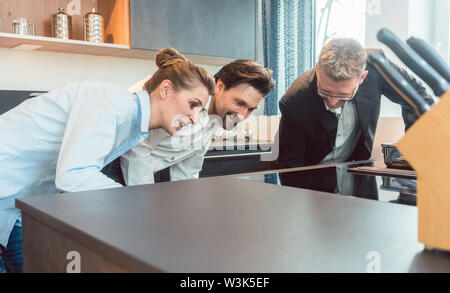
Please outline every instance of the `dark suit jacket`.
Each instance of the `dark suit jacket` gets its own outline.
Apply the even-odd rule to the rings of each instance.
[[[335,115],[326,109],[323,100],[317,93],[317,81],[314,69],[311,69],[296,79],[279,103],[280,109],[282,114],[278,136],[280,149],[277,167],[284,168],[312,165],[318,164],[327,154],[331,152],[335,144],[338,121]],[[370,158],[380,111],[380,104],[381,96],[384,95],[392,101],[402,105],[402,112],[406,127],[409,128],[417,118],[410,108],[402,99],[384,80],[375,68],[368,64],[367,66],[368,76],[360,87],[354,99],[362,133],[353,153],[348,160],[365,160]],[[410,83],[431,104],[433,100],[428,95],[421,83],[409,75],[406,71],[391,63]]]

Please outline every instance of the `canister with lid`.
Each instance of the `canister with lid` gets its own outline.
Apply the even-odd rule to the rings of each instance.
[[[71,39],[72,37],[72,17],[64,12],[64,8],[59,8],[59,12],[52,15],[52,36],[56,38],[63,39]]]
[[[28,33],[28,29],[29,25],[28,24],[27,19],[23,18],[18,18],[20,19],[14,19],[13,22],[13,33],[23,35],[27,35]]]
[[[104,24],[102,15],[96,12],[95,8],[93,8],[92,12],[87,13],[84,17],[83,19],[84,33],[84,37],[85,41],[94,42],[104,42]]]

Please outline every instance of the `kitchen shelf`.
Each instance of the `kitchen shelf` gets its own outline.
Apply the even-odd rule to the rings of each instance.
[[[157,51],[149,50],[133,49],[126,45],[106,43],[95,43],[77,40],[65,40],[49,37],[20,35],[0,32],[0,47],[18,50],[25,50],[29,51],[33,50],[40,51],[47,51],[102,56],[108,56],[130,58],[134,58],[154,60],[156,57]],[[192,55],[186,54],[185,56],[194,63],[216,65],[220,66],[230,62],[234,59],[216,57]]]
[[[156,59],[157,50],[132,48],[130,32],[130,0],[78,0],[80,7],[79,13],[72,15],[72,40],[63,40],[50,37],[52,35],[50,21],[51,15],[56,12],[58,7],[67,8],[75,1],[69,0],[0,0],[0,17],[3,23],[3,31],[0,31],[0,47],[21,50],[50,51],[54,52],[130,58],[148,59],[152,60]],[[104,25],[105,43],[91,43],[83,40],[82,17],[94,8],[104,17]],[[31,23],[36,24],[36,36],[22,35],[13,34],[7,24],[12,24],[13,18],[24,17]],[[194,64],[223,65],[228,63],[234,59],[217,57],[203,56],[185,54]]]
[[[51,0],[0,0],[0,16],[3,24],[0,32],[9,33],[13,33],[12,26],[14,19],[25,18],[28,22],[35,25],[36,36],[48,37],[52,37],[51,21],[52,23],[52,15],[57,12],[61,8],[72,16],[72,40],[84,40],[83,21],[83,16],[94,9],[103,16],[105,42],[110,43],[124,45],[130,45],[130,31],[129,0]]]
[[[20,35],[8,33],[0,33],[0,47],[22,50],[39,50],[72,53],[95,55],[103,55],[108,56],[123,50],[129,49],[130,47],[126,45],[122,45],[106,43],[96,43],[77,40],[64,40],[55,38],[36,36]]]

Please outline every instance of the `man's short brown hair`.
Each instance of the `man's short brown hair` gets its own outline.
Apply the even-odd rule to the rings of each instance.
[[[226,65],[218,72],[214,75],[216,83],[220,79],[225,86],[226,91],[241,84],[248,84],[265,96],[274,88],[274,82],[272,77],[273,73],[270,68],[265,68],[257,62],[247,59],[238,59]]]

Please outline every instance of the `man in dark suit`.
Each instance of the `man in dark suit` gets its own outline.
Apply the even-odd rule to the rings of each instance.
[[[377,124],[380,112],[380,101],[382,94],[402,107],[402,113],[407,129],[417,118],[410,108],[371,65],[366,64],[367,52],[357,41],[350,39],[336,39],[327,43],[323,48],[315,68],[304,73],[296,79],[279,103],[282,114],[279,131],[279,143],[280,149],[278,161],[278,167],[283,168],[296,167],[326,163],[333,163],[357,160],[365,160],[370,158]],[[428,95],[421,83],[391,62],[391,63],[429,103],[433,101]]]

